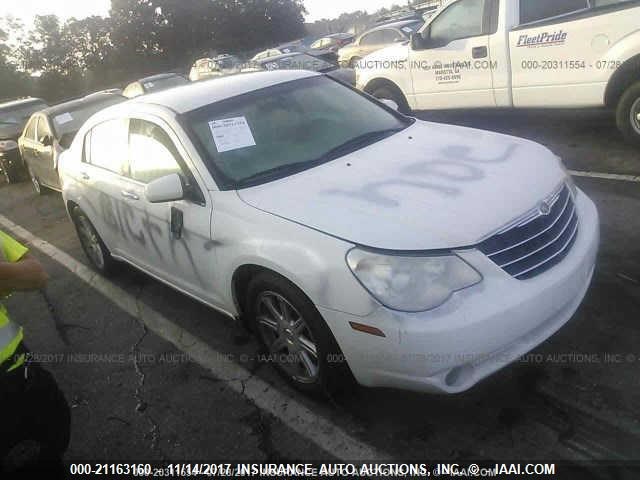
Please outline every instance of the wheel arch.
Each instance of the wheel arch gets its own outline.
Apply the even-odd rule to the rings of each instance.
[[[604,100],[607,107],[615,107],[627,88],[636,82],[640,81],[640,54],[638,54],[625,61],[615,72],[609,81],[605,90],[605,96]]]
[[[371,80],[367,83],[363,89],[364,92],[368,94],[373,96],[373,92],[380,88],[386,87],[391,89],[396,92],[404,103],[404,107],[411,111],[411,107],[406,96],[403,91],[398,84],[386,78],[377,77]]]
[[[269,273],[277,276],[290,283],[300,290],[311,303],[315,305],[315,303],[310,296],[299,283],[292,279],[290,274],[278,271],[271,267],[263,264],[255,263],[245,263],[236,268],[232,276],[231,286],[232,292],[232,298],[240,318],[243,319],[245,313],[246,307],[245,303],[248,292],[249,285],[253,278],[262,273]]]

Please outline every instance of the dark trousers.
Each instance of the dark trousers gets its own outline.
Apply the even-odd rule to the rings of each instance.
[[[69,444],[70,432],[70,409],[53,376],[39,365],[31,364],[8,373],[4,372],[0,373],[0,472],[2,472],[4,461],[13,448],[26,441],[35,442],[39,447],[38,457],[30,462],[29,468],[38,469],[42,467],[56,469],[62,467],[62,458]],[[25,352],[26,348],[21,348],[21,352]]]

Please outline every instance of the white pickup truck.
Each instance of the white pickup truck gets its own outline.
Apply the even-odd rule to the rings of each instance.
[[[403,111],[466,108],[577,108],[608,107],[616,110],[618,126],[627,139],[640,144],[640,0],[451,0],[407,43],[392,46],[364,58],[357,66],[357,87],[377,97],[394,101]]]

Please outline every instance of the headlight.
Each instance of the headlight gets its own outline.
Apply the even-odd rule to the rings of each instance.
[[[12,140],[6,140],[4,141],[0,141],[0,152],[5,152],[13,150],[18,148],[18,143]]]
[[[482,277],[477,271],[456,255],[451,254],[428,256],[402,256],[380,254],[355,248],[348,253],[347,262],[350,269],[372,296],[388,308],[406,312],[419,312],[433,309],[445,303],[454,292],[473,286],[481,281]]]

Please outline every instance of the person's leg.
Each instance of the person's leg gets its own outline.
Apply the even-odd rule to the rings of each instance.
[[[10,373],[2,372],[0,374],[0,473],[13,467],[16,460],[7,458],[14,448],[26,440],[27,430],[24,420],[27,409],[24,399],[24,393],[26,385],[23,372],[19,370]]]
[[[51,373],[38,365],[29,365],[27,369],[27,386],[25,392],[25,400],[28,405],[28,418],[29,438],[37,441],[40,445],[40,460],[44,462],[61,462],[70,440],[70,409],[64,396]]]

